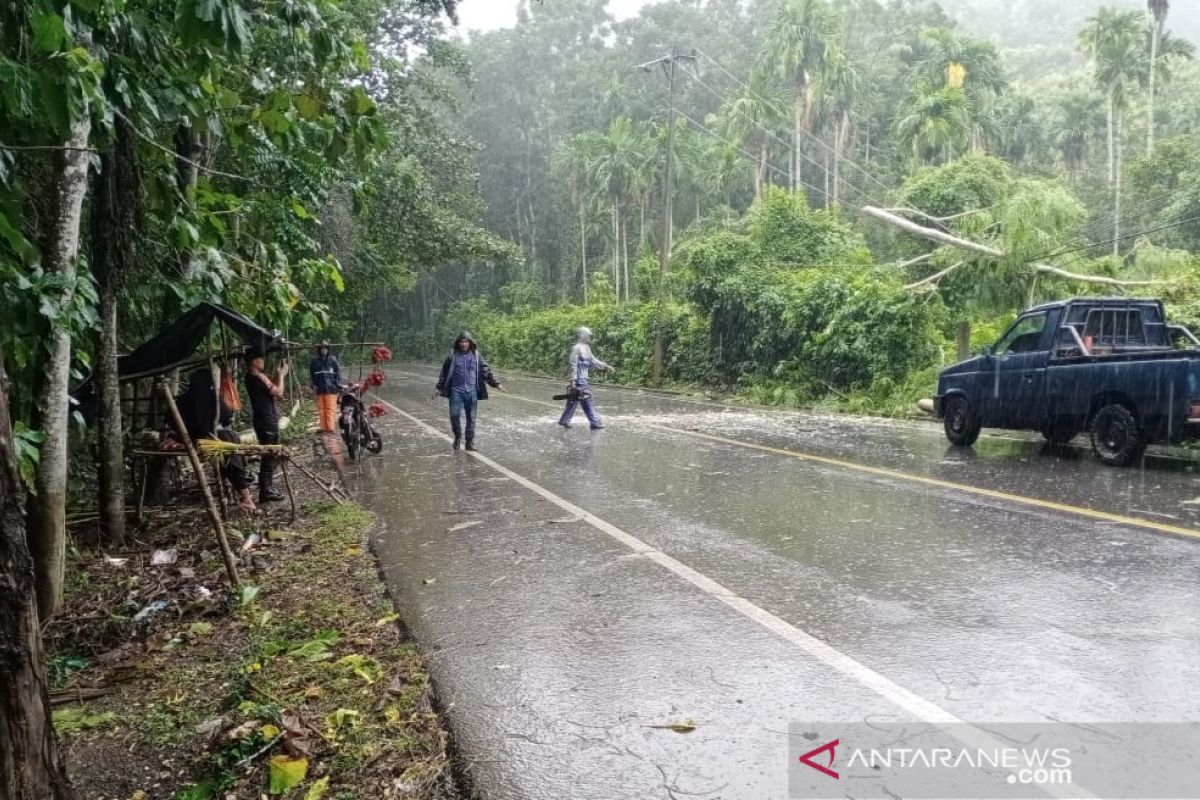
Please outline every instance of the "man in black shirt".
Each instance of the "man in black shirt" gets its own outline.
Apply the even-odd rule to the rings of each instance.
[[[258,442],[263,445],[279,445],[279,416],[276,400],[283,397],[288,368],[286,363],[279,368],[277,380],[273,383],[265,372],[265,356],[260,350],[249,350],[246,355],[248,369],[245,380],[246,388],[252,411],[253,424]],[[272,487],[276,457],[266,453],[261,460],[259,479],[259,502],[280,501],[284,497]]]

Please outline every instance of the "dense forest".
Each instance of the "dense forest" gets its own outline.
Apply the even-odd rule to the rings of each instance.
[[[1165,3],[959,3],[952,6],[914,0],[725,0],[648,4],[633,20],[613,21],[599,0],[523,3],[516,28],[473,35],[464,47],[472,72],[453,123],[476,144],[485,227],[519,246],[522,258],[484,265],[461,263],[420,270],[414,290],[371,312],[379,321],[401,319],[408,350],[428,356],[458,327],[471,327],[501,364],[555,371],[571,325],[586,322],[599,330],[600,346],[623,366],[625,380],[653,381],[653,348],[663,342],[665,380],[734,388],[758,400],[901,414],[930,386],[936,369],[956,356],[967,324],[978,346],[1023,305],[1071,294],[1147,293],[1166,296],[1186,319],[1195,319],[1193,276],[1200,237],[1199,75],[1193,41],[1176,30],[1197,31],[1197,13]],[[890,209],[910,221],[985,247],[968,251],[915,236],[863,209]],[[665,197],[672,201],[670,258],[660,282]],[[671,138],[671,186],[664,186]]]

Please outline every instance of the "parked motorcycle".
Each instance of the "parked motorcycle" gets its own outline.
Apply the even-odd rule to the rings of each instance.
[[[344,387],[339,402],[339,428],[350,458],[357,459],[361,449],[373,454],[378,454],[382,449],[382,438],[371,423],[371,414],[363,401],[363,396],[370,387],[368,383],[352,383]]]

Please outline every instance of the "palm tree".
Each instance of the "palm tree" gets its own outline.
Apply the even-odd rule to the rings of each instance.
[[[922,87],[915,93],[906,109],[902,110],[894,125],[894,135],[910,151],[914,161],[950,163],[956,154],[969,147],[972,130],[972,120],[964,92],[960,89],[950,89],[932,90]]]
[[[761,197],[769,181],[768,166],[773,141],[782,141],[774,132],[787,127],[786,115],[780,112],[787,107],[785,101],[762,71],[757,70],[751,75],[747,91],[726,102],[720,111],[715,124],[716,129],[728,138],[755,153],[754,195],[755,201]]]
[[[1009,94],[1000,98],[996,105],[996,114],[994,139],[1002,156],[1012,163],[1020,165],[1028,158],[1036,156],[1044,151],[1046,146],[1046,136],[1044,127],[1037,113],[1037,105],[1031,97],[1019,94]]]
[[[1167,18],[1170,8],[1170,0],[1147,0],[1147,7],[1151,17],[1151,36],[1148,87],[1148,112],[1147,155],[1153,155],[1155,137],[1155,110],[1156,78],[1159,49]]]
[[[1104,123],[1103,99],[1092,91],[1081,88],[1064,95],[1058,102],[1051,123],[1051,139],[1060,152],[1069,179],[1073,181],[1085,164],[1089,148],[1095,133]]]
[[[837,36],[833,13],[823,0],[780,0],[773,25],[768,35],[766,61],[773,73],[791,86],[793,110],[793,145],[791,181],[793,193],[800,184],[800,166],[802,158],[802,138],[809,128],[814,107],[814,81],[823,69],[831,47]]]
[[[591,155],[588,172],[592,186],[610,205],[613,235],[612,247],[614,283],[619,300],[621,296],[621,286],[625,285],[625,297],[629,297],[627,234],[624,220],[626,204],[635,191],[637,176],[648,158],[648,140],[637,131],[631,119],[622,115],[613,121],[606,133],[596,136],[589,148]]]
[[[1117,132],[1124,109],[1128,84],[1137,78],[1144,40],[1143,14],[1139,11],[1120,11],[1105,6],[1094,16],[1089,18],[1079,36],[1079,44],[1091,59],[1094,79],[1105,94],[1107,106],[1108,178],[1111,185],[1117,178],[1118,138]]]
[[[553,166],[555,171],[566,178],[570,191],[572,202],[578,213],[583,301],[588,303],[588,269],[587,258],[589,230],[588,212],[595,207],[594,199],[588,190],[589,170],[597,149],[597,135],[593,133],[582,133],[574,136],[564,142],[556,152]]]
[[[1167,83],[1172,78],[1171,63],[1176,60],[1192,60],[1195,56],[1197,50],[1191,42],[1175,37],[1169,32],[1161,30],[1155,25],[1147,34],[1146,52],[1149,54],[1139,72],[1138,81],[1148,91],[1148,156],[1153,154],[1156,121],[1155,116],[1155,95],[1157,85]]]
[[[1079,44],[1091,59],[1094,79],[1105,92],[1107,104],[1108,170],[1109,182],[1113,189],[1113,256],[1119,255],[1121,215],[1121,143],[1127,86],[1145,72],[1140,68],[1145,62],[1145,33],[1144,16],[1141,11],[1121,11],[1106,7],[1087,20],[1079,36]]]
[[[964,93],[971,124],[971,144],[974,151],[981,152],[985,141],[994,137],[995,113],[995,101],[1008,84],[999,52],[994,44],[943,28],[932,28],[922,32],[918,46],[912,57],[919,78],[926,86],[960,90]]]
[[[831,180],[832,188],[830,198],[835,205],[839,203],[841,195],[841,165],[849,135],[853,110],[862,90],[862,78],[858,65],[849,59],[844,49],[838,48],[829,58],[821,78],[823,104],[829,113],[829,121],[833,131],[833,166]]]

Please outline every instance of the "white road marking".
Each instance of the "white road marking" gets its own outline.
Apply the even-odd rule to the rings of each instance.
[[[742,615],[800,648],[804,652],[886,699],[921,721],[930,724],[963,726],[951,729],[950,734],[969,747],[993,750],[1012,747],[937,705],[925,699],[768,611],[741,597],[723,585],[617,527],[478,452],[469,452],[470,456],[628,547],[635,553],[656,563]],[[1089,798],[1098,796],[1076,784],[1038,786],[1050,795],[1062,798]],[[432,436],[450,443],[451,437],[383,398],[379,400]]]

